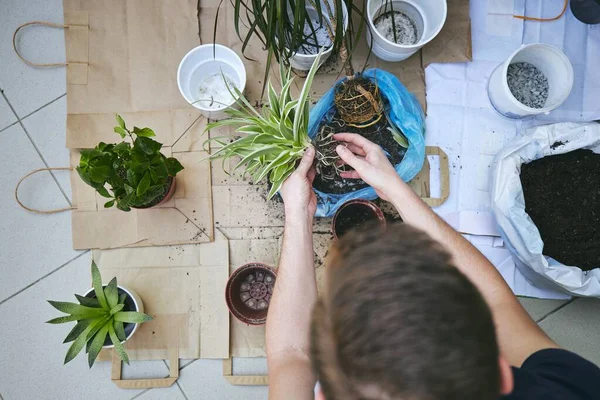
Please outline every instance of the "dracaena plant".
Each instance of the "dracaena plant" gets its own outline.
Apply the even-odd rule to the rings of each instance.
[[[103,287],[100,273],[96,264],[92,261],[92,280],[95,298],[85,297],[75,294],[78,303],[52,301],[48,301],[53,307],[67,315],[51,319],[47,323],[58,324],[76,321],[76,324],[66,337],[63,343],[73,342],[67,352],[64,362],[66,364],[79,354],[85,345],[88,356],[88,363],[91,369],[107,337],[109,337],[117,353],[124,362],[129,363],[129,358],[121,342],[126,339],[124,323],[141,323],[152,320],[151,316],[140,312],[132,311],[123,311],[127,294],[123,294],[119,296],[116,277],[112,279],[107,285]]]
[[[124,211],[130,211],[132,207],[140,207],[147,206],[168,192],[172,179],[184,168],[177,159],[172,157],[167,157],[160,152],[162,144],[152,139],[155,135],[154,131],[148,127],[128,129],[123,119],[117,114],[117,125],[114,130],[122,139],[129,138],[130,142],[126,141],[116,144],[107,144],[102,142],[93,149],[87,149],[81,150],[81,156],[79,165],[76,169],[79,175],[84,182],[92,187],[102,196],[109,199],[103,206],[109,208],[116,204],[117,208]],[[107,183],[112,194],[106,188]]]
[[[223,166],[226,160],[235,157],[241,158],[233,170],[244,167],[244,175],[249,174],[256,183],[267,177],[272,185],[268,195],[269,200],[278,191],[283,183],[295,169],[296,163],[303,155],[306,148],[312,144],[308,132],[310,104],[309,91],[321,57],[320,53],[308,74],[298,99],[291,99],[290,88],[292,83],[291,70],[280,67],[282,89],[278,95],[270,81],[268,87],[269,106],[259,111],[249,102],[237,88],[233,87],[240,110],[230,108],[226,111],[231,118],[214,122],[207,125],[207,131],[224,126],[237,126],[236,132],[244,135],[229,143],[230,137],[226,136],[209,138],[208,142],[216,142],[222,146],[208,158],[212,160],[223,159]]]

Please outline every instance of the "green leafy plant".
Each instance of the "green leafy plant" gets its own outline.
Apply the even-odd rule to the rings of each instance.
[[[100,195],[109,199],[103,206],[109,208],[116,204],[117,208],[124,211],[130,211],[132,207],[141,207],[148,206],[167,193],[174,177],[184,168],[177,159],[172,157],[167,157],[160,152],[162,144],[152,139],[156,135],[152,129],[134,127],[130,131],[121,116],[115,115],[118,125],[114,127],[114,131],[120,135],[122,139],[129,137],[131,143],[126,141],[116,144],[107,144],[102,142],[93,149],[81,150],[81,156],[79,165],[76,169],[79,175],[84,182],[94,188]],[[106,188],[107,183],[111,187],[112,195]]]
[[[234,170],[244,167],[244,174],[250,174],[256,183],[268,176],[272,186],[268,195],[269,200],[278,191],[283,183],[295,169],[296,163],[303,155],[306,148],[312,144],[308,132],[310,104],[309,91],[317,69],[321,55],[320,53],[308,74],[298,99],[293,100],[290,94],[290,88],[293,80],[290,69],[286,70],[280,65],[282,88],[278,95],[269,80],[268,89],[269,107],[263,107],[261,112],[254,108],[238,89],[233,87],[240,110],[230,108],[226,111],[231,118],[214,122],[207,125],[206,131],[224,126],[237,126],[236,132],[245,135],[228,144],[229,136],[208,139],[223,146],[208,158],[212,159],[223,159],[223,166],[225,161],[233,157],[241,157]]]
[[[78,355],[85,345],[88,356],[88,363],[91,369],[108,335],[117,353],[123,361],[129,364],[129,358],[121,342],[126,339],[124,328],[124,323],[143,323],[153,319],[149,315],[139,312],[123,310],[127,294],[123,294],[119,296],[116,277],[112,279],[107,285],[103,287],[100,273],[96,264],[92,261],[91,272],[95,298],[84,297],[76,294],[75,296],[79,303],[48,301],[53,307],[67,315],[51,319],[47,323],[58,324],[78,321],[74,327],[67,336],[63,343],[73,342],[67,352],[64,362],[66,364]]]

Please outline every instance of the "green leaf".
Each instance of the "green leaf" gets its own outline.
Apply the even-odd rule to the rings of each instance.
[[[120,311],[124,308],[124,304],[118,304],[110,310],[110,315],[114,315],[116,313]]]
[[[58,310],[67,314],[76,315],[97,315],[106,312],[102,309],[98,308],[87,307],[76,303],[68,302],[48,301],[52,306]]]
[[[108,305],[108,306],[111,310],[113,308],[117,305],[118,301],[118,295],[117,280],[115,276],[104,288],[104,292]]]
[[[115,200],[110,200],[112,201],[109,201],[104,204],[104,208],[110,208],[114,206],[115,202]]]
[[[99,186],[97,187],[96,188],[97,192],[102,196],[106,198],[112,198],[113,196],[112,197],[104,186]]]
[[[126,339],[126,335],[124,329],[124,323],[119,321],[115,321],[114,324],[114,328],[117,336],[120,341],[125,341]]]
[[[185,168],[182,165],[176,158],[170,157],[171,158],[167,158],[165,162],[169,177],[170,176],[174,176],[179,172]]]
[[[119,356],[125,363],[129,364],[129,359],[127,354],[116,333],[114,328],[112,324],[109,327],[108,331],[112,342],[114,346],[115,350]]]
[[[46,321],[46,323],[53,324],[59,324],[66,323],[86,318],[80,315],[67,315],[69,316],[65,316],[54,318],[50,320]]]
[[[97,298],[90,298],[82,296],[75,294],[76,299],[78,300],[80,304],[88,307],[101,308],[100,304]]]
[[[121,304],[124,304],[127,297],[127,295],[128,294],[124,293],[119,296],[119,302],[117,303]]]
[[[91,341],[91,344],[88,350],[88,364],[91,369],[104,343],[109,329],[110,323],[108,324],[104,324],[100,329],[95,335]]]
[[[137,188],[136,195],[139,196],[143,195],[148,189],[151,183],[151,178],[148,172],[146,172],[140,182]]]
[[[153,130],[147,127],[143,128],[139,129],[141,128],[134,127],[132,132],[138,136],[145,137],[152,137],[156,136]]]
[[[113,315],[115,321],[133,323],[141,323],[149,321],[153,319],[152,317],[146,314],[138,312],[130,311],[121,311]]]
[[[127,129],[124,121],[122,117],[118,114],[116,114],[116,120],[118,124],[118,126],[124,130],[126,130]]]
[[[77,322],[77,323],[69,333],[64,340],[63,343],[68,343],[73,341],[82,334],[85,330],[94,320],[95,319],[84,319]]]
[[[114,128],[114,132],[119,134],[122,137],[120,138],[125,138],[127,134],[127,133],[124,128],[123,128],[119,126],[115,126]]]
[[[85,344],[87,340],[87,335],[92,331],[94,324],[91,324],[77,337],[69,348],[66,355],[64,360],[64,364],[69,362],[79,354]]]
[[[162,144],[149,138],[141,136],[138,136],[134,143],[134,147],[138,146],[145,154],[151,155],[156,153],[162,148]]]
[[[299,145],[305,133],[300,130],[300,125],[305,117],[304,113],[308,113],[309,112],[307,104],[310,88],[315,75],[318,69],[322,53],[322,49],[317,56],[307,76],[298,99],[298,105],[294,117],[293,126],[294,142]],[[303,129],[307,129],[306,125]]]
[[[94,260],[92,260],[91,270],[93,287],[97,298],[101,306],[105,309],[109,309],[109,308],[104,292],[102,283],[102,279],[98,268]]]

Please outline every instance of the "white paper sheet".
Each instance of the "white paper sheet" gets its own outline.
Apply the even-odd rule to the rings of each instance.
[[[582,24],[572,14],[569,8],[561,19],[553,22],[536,22],[510,18],[510,35],[505,31],[494,30],[488,17],[493,0],[485,1],[475,0],[470,2],[472,24],[473,62],[458,64],[431,64],[426,70],[426,80],[428,109],[426,139],[427,145],[440,145],[449,156],[451,190],[449,200],[435,210],[441,215],[463,211],[490,211],[490,172],[496,153],[527,127],[561,121],[588,121],[600,118],[600,80],[597,69],[600,64],[600,25],[590,26]],[[515,121],[504,118],[492,109],[487,94],[487,82],[492,70],[521,45],[536,42],[551,44],[563,50],[573,65],[575,80],[572,92],[564,104],[549,114],[523,121]],[[544,298],[565,298],[564,294],[549,290],[535,288],[517,271],[510,254],[496,251],[489,239],[474,239],[478,248],[485,254],[495,253],[493,261],[516,294]],[[563,0],[514,0],[513,13],[519,15],[550,17],[558,14],[562,8]],[[509,2],[503,0],[501,5],[505,7]],[[491,12],[498,12],[493,4]]]

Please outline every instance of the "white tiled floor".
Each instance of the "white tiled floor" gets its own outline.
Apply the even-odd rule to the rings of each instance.
[[[69,299],[72,293],[81,292],[89,285],[89,252],[76,252],[71,249],[71,226],[69,213],[46,215],[32,214],[18,207],[13,197],[13,190],[19,178],[31,170],[48,166],[63,166],[68,164],[68,153],[64,146],[66,109],[65,68],[35,69],[22,63],[11,49],[12,33],[20,23],[35,20],[62,21],[62,0],[0,0],[0,103],[0,168],[4,173],[0,175],[0,241],[2,245],[0,253],[0,344],[0,398],[7,400],[30,399],[91,399],[110,398],[167,399],[266,399],[266,387],[233,387],[223,379],[220,361],[204,360],[182,363],[181,376],[176,385],[169,388],[144,391],[121,390],[111,383],[108,363],[98,363],[90,371],[82,357],[65,366],[61,365],[67,347],[61,344],[69,326],[48,326],[43,322],[56,315],[45,299]],[[523,304],[546,331],[562,345],[600,364],[600,312],[600,302],[595,300],[577,300],[570,302],[522,299]],[[21,197],[30,205],[45,209],[69,206],[70,186],[67,174],[55,173],[56,181],[49,173],[45,172],[27,181],[20,190]],[[64,60],[64,44],[61,31],[45,28],[32,28],[19,38],[23,53],[32,59],[59,62]],[[164,362],[134,362],[123,372],[130,377],[166,376],[168,369]],[[235,360],[234,373],[266,373],[263,359]]]

